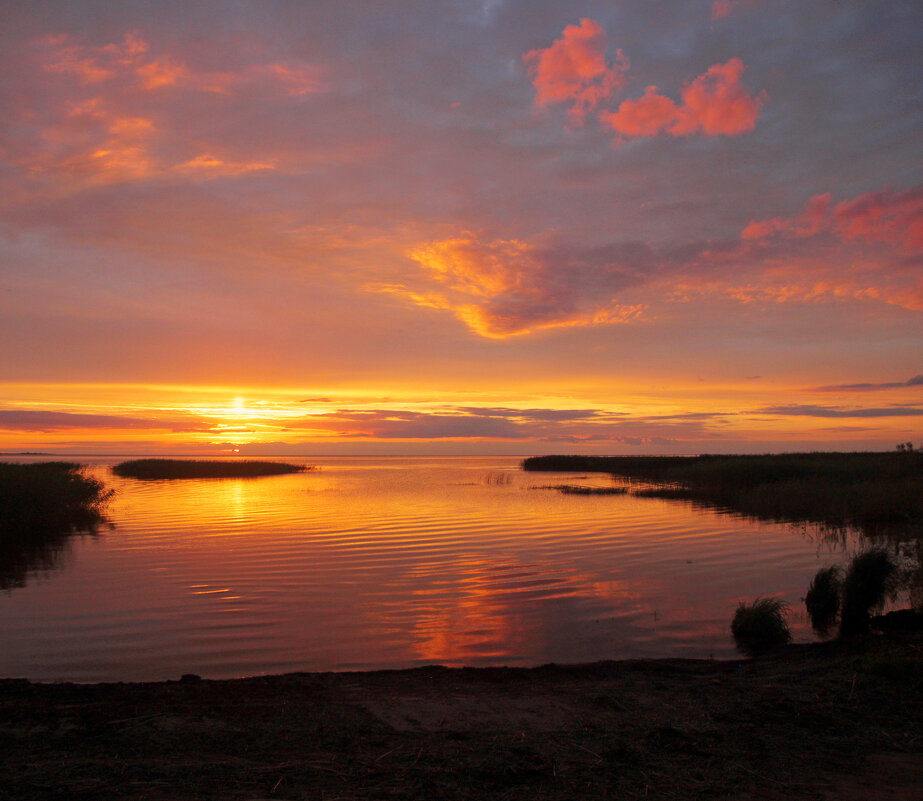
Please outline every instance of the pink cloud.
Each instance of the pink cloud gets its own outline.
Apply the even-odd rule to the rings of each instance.
[[[712,6],[711,17],[712,21],[728,17],[735,9],[743,4],[742,0],[715,0]]]
[[[864,239],[868,241],[879,241],[898,245],[909,251],[918,252],[923,250],[923,187],[919,187],[903,192],[894,192],[889,189],[864,194],[853,200],[839,203],[833,211],[834,223],[838,232],[846,239]]]
[[[657,86],[648,86],[643,97],[636,100],[626,100],[620,106],[617,112],[601,114],[601,120],[625,137],[650,137],[670,128],[677,120],[680,110],[672,99],[658,93]]]
[[[852,200],[844,201],[832,206],[829,193],[812,197],[802,214],[791,218],[779,217],[763,221],[752,221],[741,231],[741,238],[747,240],[760,240],[775,235],[791,238],[803,238],[830,231],[842,239],[885,243],[912,252],[923,251],[923,186],[902,192],[896,192],[890,189],[866,193]]]
[[[580,24],[566,26],[561,36],[549,48],[532,50],[522,57],[528,66],[536,91],[536,104],[541,105],[559,102],[573,102],[569,112],[576,123],[582,123],[587,114],[624,85],[629,61],[619,49],[615,61],[607,66],[605,55],[607,38],[605,32],[598,23],[590,19],[582,19]]]
[[[763,221],[751,221],[741,233],[741,238],[748,240],[761,239],[774,233],[784,231],[795,237],[805,237],[814,235],[824,228],[826,218],[829,212],[831,204],[831,196],[828,194],[816,195],[809,200],[804,212],[796,218],[787,219],[783,218],[775,218]]]
[[[656,136],[662,132],[673,136],[718,135],[734,136],[753,130],[760,109],[766,98],[765,92],[752,96],[740,82],[745,64],[739,59],[733,58],[722,64],[715,64],[682,89],[680,104],[659,93],[656,86],[649,86],[641,99],[623,101],[616,112],[600,114],[601,121],[622,137]]]

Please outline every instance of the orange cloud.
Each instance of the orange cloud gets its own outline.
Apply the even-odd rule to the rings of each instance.
[[[579,24],[565,27],[561,37],[548,48],[529,51],[522,58],[529,68],[536,91],[536,103],[540,105],[571,101],[570,115],[577,124],[581,124],[589,111],[624,85],[629,62],[621,50],[617,51],[616,58],[612,65],[607,65],[605,57],[607,35],[598,23],[590,19],[582,19]]]
[[[854,199],[832,206],[830,194],[818,195],[811,198],[802,214],[791,218],[778,217],[763,221],[752,221],[741,231],[741,238],[747,240],[761,240],[774,235],[802,238],[812,236],[822,232],[832,232],[843,240],[861,239],[870,242],[880,242],[900,247],[909,252],[923,251],[923,186],[902,192],[887,189],[866,193]]]
[[[178,165],[174,168],[177,172],[198,174],[211,178],[226,176],[235,176],[257,171],[274,169],[275,164],[271,162],[228,162],[210,154],[202,154],[186,162]]]
[[[814,235],[825,227],[825,220],[829,212],[831,204],[831,195],[827,194],[817,195],[810,199],[803,213],[797,217],[789,219],[781,218],[775,218],[763,221],[751,221],[741,233],[741,238],[748,240],[760,239],[777,232],[784,231],[795,237],[806,237]]]
[[[137,68],[136,72],[144,88],[150,90],[173,85],[188,77],[190,72],[184,65],[166,59],[149,62]]]
[[[17,151],[7,157],[34,177],[42,174],[55,181],[53,190],[57,195],[79,187],[180,175],[203,178],[241,175],[275,168],[277,159],[244,157],[228,144],[189,137],[190,93],[222,94],[222,110],[247,102],[248,96],[264,98],[273,95],[276,102],[291,103],[289,99],[322,90],[320,68],[297,60],[273,61],[240,65],[227,72],[197,71],[169,53],[158,51],[137,33],[129,32],[120,41],[100,46],[85,45],[65,34],[46,36],[32,42],[36,70],[45,74],[39,85],[34,108],[23,114],[23,124],[32,130],[32,136],[16,138]],[[180,126],[184,137],[174,136]]]
[[[760,109],[766,98],[765,93],[750,95],[740,81],[745,66],[740,59],[733,58],[722,64],[715,64],[682,89],[680,104],[659,93],[656,86],[649,86],[641,99],[624,101],[616,112],[600,114],[600,120],[622,137],[654,136],[663,133],[675,136],[689,136],[699,134],[709,136],[725,135],[734,136],[753,130]]]
[[[141,117],[121,115],[109,108],[101,98],[92,98],[71,108],[61,121],[45,129],[40,136],[45,151],[28,160],[29,169],[33,174],[53,171],[62,172],[80,180],[88,179],[93,183],[104,183],[141,178],[151,174],[153,166],[148,150],[149,142],[157,133],[153,120]]]
[[[37,41],[37,45],[44,50],[44,69],[49,72],[74,74],[85,84],[98,83],[110,79],[126,70],[135,70],[139,61],[150,48],[135,32],[128,32],[121,43],[113,43],[100,47],[86,47],[72,42],[69,36],[63,34],[46,36]]]
[[[518,240],[481,241],[469,233],[455,238],[425,244],[411,251],[408,255],[423,268],[423,279],[436,283],[438,288],[417,289],[401,284],[371,284],[367,289],[397,295],[419,306],[450,311],[472,331],[483,337],[500,339],[550,328],[597,325],[631,321],[643,312],[642,305],[619,303],[615,296],[622,290],[641,281],[630,266],[624,266],[597,254],[569,254],[539,248]]]
[[[262,89],[270,88],[279,89],[290,95],[302,95],[319,91],[321,87],[321,71],[314,65],[298,61],[249,65],[234,72],[195,72],[182,62],[168,55],[153,55],[149,44],[136,32],[128,32],[121,43],[112,43],[99,47],[90,47],[75,43],[65,34],[46,36],[35,42],[41,54],[44,71],[76,75],[83,84],[95,84],[117,79],[125,80],[145,90],[153,91],[182,84],[195,90],[217,93],[228,93],[237,87],[257,86]]]

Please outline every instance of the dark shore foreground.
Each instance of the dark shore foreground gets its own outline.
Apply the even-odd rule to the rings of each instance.
[[[0,798],[5,799],[396,799],[749,799],[915,799],[923,799],[923,641],[919,633],[789,648],[776,655],[752,661],[649,660],[519,669],[424,669],[360,673],[297,674],[226,681],[186,680],[160,683],[82,685],[0,680]]]

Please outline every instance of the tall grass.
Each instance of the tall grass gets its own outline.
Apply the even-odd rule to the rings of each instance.
[[[742,602],[738,605],[731,626],[733,636],[739,649],[751,656],[757,656],[789,643],[792,637],[785,616],[787,605],[783,600],[772,598],[758,598],[750,604]]]
[[[842,590],[841,621],[840,635],[849,635],[868,631],[871,612],[881,610],[887,600],[895,595],[899,586],[898,566],[887,551],[880,549],[872,549],[853,558],[843,581]]]
[[[112,467],[113,473],[119,476],[141,479],[177,479],[258,477],[294,473],[312,469],[306,466],[279,462],[257,461],[182,460],[160,459],[143,459],[123,462]]]
[[[112,494],[102,483],[81,473],[79,464],[64,462],[46,462],[33,464],[0,463],[0,588],[21,584],[27,572],[36,567],[51,567],[67,538],[72,532],[91,530],[102,521],[106,503]]]
[[[837,565],[820,569],[814,576],[804,599],[814,630],[823,635],[827,634],[835,622],[840,609],[841,577],[841,570]]]

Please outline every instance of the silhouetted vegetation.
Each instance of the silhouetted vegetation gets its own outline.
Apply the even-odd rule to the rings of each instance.
[[[243,461],[148,459],[139,459],[120,463],[112,468],[113,473],[119,476],[141,479],[177,479],[258,477],[294,473],[312,469],[307,466],[278,462],[256,461]]]
[[[68,536],[76,531],[91,531],[102,521],[105,504],[112,494],[101,482],[81,474],[79,464],[64,462],[45,462],[33,464],[0,463],[0,587],[5,588],[21,584],[30,569],[52,567]]]
[[[783,600],[771,598],[758,598],[750,604],[741,602],[738,606],[731,627],[733,636],[739,649],[751,656],[759,655],[791,642],[791,635],[785,616],[787,606]]]
[[[562,484],[564,485],[552,485],[541,487],[539,489],[551,489],[556,490],[564,494],[587,495],[615,495],[626,494],[628,491],[627,487],[599,487]]]
[[[898,527],[904,535],[923,536],[923,453],[907,449],[898,452],[876,453],[813,453],[770,455],[709,455],[690,457],[628,457],[550,456],[527,458],[521,465],[526,470],[607,472],[632,481],[656,485],[637,488],[635,495],[689,500],[764,519],[793,522],[807,521],[834,527],[857,526],[868,532]]]
[[[822,635],[827,634],[835,622],[840,609],[841,572],[838,566],[832,566],[821,569],[817,572],[812,580],[804,600],[813,628]]]
[[[867,632],[872,612],[881,610],[887,600],[895,595],[899,585],[898,578],[898,566],[888,552],[882,549],[874,549],[853,557],[842,584],[841,623],[840,630],[841,636]]]

